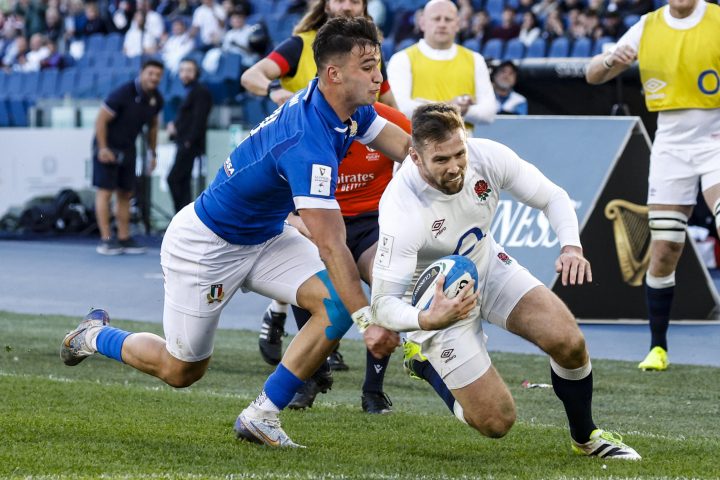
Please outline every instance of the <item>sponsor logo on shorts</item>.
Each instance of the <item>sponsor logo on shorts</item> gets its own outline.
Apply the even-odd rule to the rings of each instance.
[[[497,254],[498,259],[507,265],[509,265],[512,263],[512,259],[504,252],[501,252]]]
[[[455,349],[445,349],[447,350],[443,350],[440,356],[440,358],[444,360],[446,364],[447,363],[456,358],[456,355],[453,354],[454,350]]]
[[[224,299],[223,284],[213,284],[210,288],[210,293],[208,293],[206,297],[209,305],[215,302],[220,302]]]

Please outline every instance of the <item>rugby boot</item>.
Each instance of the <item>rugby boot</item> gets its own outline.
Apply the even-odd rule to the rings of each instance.
[[[90,328],[107,326],[110,322],[109,314],[104,310],[100,309],[92,309],[80,323],[77,328],[66,334],[61,345],[60,351],[60,355],[65,365],[74,366],[78,364],[90,355],[96,353],[96,349],[91,346],[86,340],[86,332]]]

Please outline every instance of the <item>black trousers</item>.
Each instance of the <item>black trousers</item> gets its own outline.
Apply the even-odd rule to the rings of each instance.
[[[193,148],[186,148],[181,145],[177,145],[177,151],[174,163],[167,178],[167,181],[173,200],[175,211],[179,212],[183,207],[192,202],[193,198],[191,181],[192,179],[192,172],[195,159],[203,153]]]

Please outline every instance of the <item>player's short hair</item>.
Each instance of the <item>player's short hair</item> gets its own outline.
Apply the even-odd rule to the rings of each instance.
[[[427,144],[433,142],[441,142],[445,140],[454,132],[458,129],[464,129],[465,125],[458,106],[446,103],[431,103],[422,105],[415,109],[412,118],[412,134],[413,146],[417,149],[421,149]]]
[[[142,65],[141,70],[142,71],[149,67],[156,67],[162,69],[160,70],[164,70],[164,64],[160,61],[156,59],[152,58],[145,60]]]
[[[363,48],[381,48],[376,27],[371,21],[363,17],[352,18],[348,17],[338,17],[328,21],[319,29],[312,46],[314,58],[318,71],[322,70],[330,61],[333,57],[349,55],[356,46]]]

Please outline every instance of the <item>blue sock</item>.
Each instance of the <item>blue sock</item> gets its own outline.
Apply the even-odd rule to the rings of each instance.
[[[675,288],[674,286],[658,289],[650,287],[646,285],[646,297],[649,315],[649,319],[651,334],[651,349],[657,346],[661,347],[667,351],[667,332],[669,324],[669,319]]]
[[[264,390],[268,398],[282,411],[290,402],[297,391],[305,382],[290,372],[281,362],[274,372],[267,379],[264,386]]]
[[[113,327],[108,326],[101,329],[96,338],[96,347],[98,352],[110,358],[111,358],[123,363],[121,352],[122,354],[122,347],[125,340],[132,333]]]
[[[450,411],[450,412],[454,414],[454,407],[455,399],[454,397],[437,372],[428,360],[424,361],[413,360],[414,364],[413,367],[415,372],[429,383],[446,404]]]

